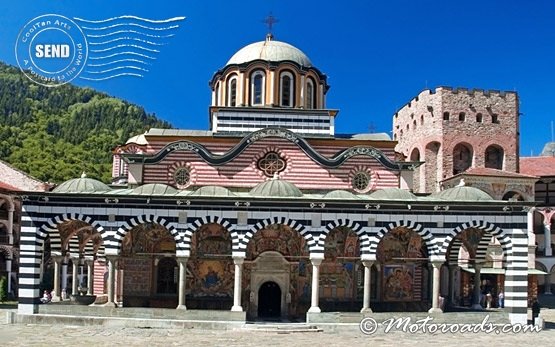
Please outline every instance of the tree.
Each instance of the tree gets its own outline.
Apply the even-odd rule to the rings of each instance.
[[[4,302],[8,300],[8,284],[7,279],[4,275],[1,279],[0,277],[0,302]]]

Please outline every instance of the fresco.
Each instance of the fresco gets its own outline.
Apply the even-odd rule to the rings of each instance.
[[[324,260],[320,268],[320,296],[326,299],[340,301],[357,299],[359,283],[362,283],[362,279],[358,278],[360,272],[356,270],[361,266],[359,259],[360,255],[360,246],[357,235],[348,228],[343,227],[339,227],[329,232],[326,238],[324,256]]]
[[[125,235],[122,241],[122,255],[130,255],[140,253],[150,253],[175,252],[175,242],[172,235],[163,227],[157,224],[149,223],[145,223],[135,227]]]
[[[413,276],[415,267],[411,264],[398,264],[394,265],[383,265],[383,285],[384,283],[383,291],[384,295],[383,299],[386,301],[410,301],[414,299],[413,290],[414,280]]]
[[[188,280],[187,286],[190,288],[191,295],[195,297],[209,296],[232,297],[233,295],[234,266],[232,260],[200,260],[196,259],[188,262],[188,271],[191,276]]]
[[[425,246],[420,235],[412,230],[404,228],[397,228],[388,232],[383,238],[378,245],[377,252],[377,258],[380,263],[385,263],[399,261],[403,260],[403,258],[408,258],[412,259],[417,258],[423,258],[427,257],[425,250]]]
[[[284,225],[275,224],[267,226],[266,228],[257,232],[247,246],[247,256],[252,260],[256,259],[260,254],[266,251],[276,251],[287,257],[288,256],[309,256],[308,247],[304,238],[296,231]]]
[[[189,295],[196,297],[233,297],[234,264],[231,258],[231,237],[228,231],[218,224],[207,224],[194,233],[191,242],[191,246],[192,254],[187,264],[188,271],[187,286]]]

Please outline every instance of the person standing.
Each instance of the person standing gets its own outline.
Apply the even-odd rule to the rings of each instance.
[[[504,308],[504,294],[503,290],[500,290],[500,291],[498,295],[498,307],[500,308]]]
[[[532,306],[532,312],[533,324],[534,326],[536,322],[536,318],[539,316],[540,310],[540,305],[537,299],[538,298],[534,298]]]

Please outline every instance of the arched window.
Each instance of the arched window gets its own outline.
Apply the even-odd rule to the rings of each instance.
[[[473,157],[472,148],[468,145],[463,144],[459,144],[454,147],[453,152],[453,174],[457,174],[465,171],[472,166],[472,162],[472,155]]]
[[[280,94],[281,96],[280,101],[280,105],[286,107],[294,107],[294,80],[293,75],[289,72],[283,72],[280,76]]]
[[[220,94],[219,96],[220,90],[220,83],[219,81],[216,85],[215,92],[215,98],[214,103],[216,106],[220,106]]]
[[[502,170],[503,166],[504,157],[504,153],[503,149],[498,146],[493,145],[488,147],[487,146],[485,153],[485,166],[486,168],[490,168]]]
[[[259,70],[252,73],[251,76],[251,105],[264,105],[265,81],[265,76],[264,72]]]
[[[311,78],[308,78],[307,80],[306,97],[306,101],[305,105],[307,109],[315,109],[316,107],[316,103],[315,92],[314,83]]]
[[[227,89],[227,95],[226,93],[227,98],[226,102],[226,106],[235,107],[237,104],[237,78],[238,77],[234,76],[229,79]]]

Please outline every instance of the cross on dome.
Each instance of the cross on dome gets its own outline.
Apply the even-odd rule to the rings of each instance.
[[[271,12],[270,13],[263,21],[268,27],[268,32],[266,36],[266,39],[269,40],[273,39],[272,29],[274,24],[279,22],[279,20],[274,17]]]

